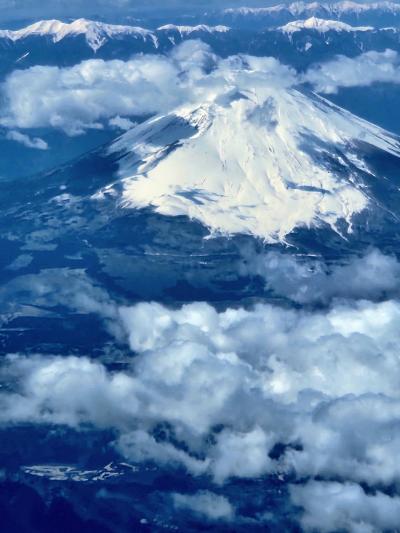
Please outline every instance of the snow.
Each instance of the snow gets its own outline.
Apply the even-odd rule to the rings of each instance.
[[[225,33],[231,30],[229,27],[221,25],[214,26],[210,26],[203,24],[198,25],[194,26],[180,26],[172,24],[168,24],[158,28],[159,31],[176,31],[181,34],[190,34],[195,32],[216,33]]]
[[[400,13],[400,4],[387,1],[371,3],[362,3],[346,1],[327,4],[316,2],[311,3],[301,2],[296,2],[289,4],[278,4],[274,6],[261,8],[242,7],[234,8],[228,8],[223,11],[225,14],[245,16],[270,15],[281,13],[286,11],[290,13],[294,16],[300,16],[314,12],[321,12],[330,13],[338,16],[348,14],[358,14],[363,12],[379,10],[393,14]]]
[[[30,55],[30,52],[28,51],[18,58],[15,62],[18,63],[22,61]]]
[[[362,185],[357,185],[357,171],[348,160],[356,164],[358,160],[354,139],[358,139],[396,155],[400,153],[397,141],[387,133],[314,95],[310,97],[295,89],[285,89],[271,86],[251,95],[251,89],[224,101],[220,98],[200,105],[192,105],[180,108],[165,116],[157,117],[126,133],[112,145],[110,152],[122,154],[119,174],[123,187],[121,205],[131,208],[151,207],[159,213],[171,216],[184,215],[201,222],[211,230],[211,234],[251,234],[270,242],[285,242],[285,237],[297,227],[318,226],[322,221],[336,230],[339,220],[346,220],[351,233],[352,217],[369,206],[368,194]],[[318,162],[307,151],[306,146],[323,156],[326,149],[331,157],[338,148],[344,156],[337,155],[337,162],[346,169],[343,175],[337,175],[331,166]],[[114,184],[101,191],[97,198],[114,193],[120,184]]]
[[[125,463],[109,463],[100,469],[92,470],[85,470],[69,465],[40,465],[24,466],[20,468],[24,473],[34,477],[46,478],[53,481],[95,482],[102,482],[117,477],[121,477],[127,474],[136,472],[138,470],[136,466]]]
[[[321,18],[312,17],[305,20],[299,20],[291,22],[279,28],[283,33],[291,34],[303,30],[314,30],[323,33],[330,31],[343,32],[372,31],[374,28],[367,26],[354,27],[340,21],[320,19]]]
[[[158,40],[156,34],[149,30],[137,27],[122,25],[113,25],[85,19],[81,18],[69,23],[65,23],[58,20],[43,20],[21,29],[15,31],[9,30],[0,30],[0,38],[8,39],[12,41],[16,41],[35,36],[45,37],[50,36],[55,44],[67,37],[72,37],[80,35],[85,36],[87,43],[95,52],[99,49],[110,39],[123,36],[129,36],[146,40],[151,40],[156,48],[158,48]],[[158,28],[159,31],[166,31],[171,30],[179,32],[182,35],[196,32],[217,33],[225,33],[231,30],[229,27],[221,25],[214,26],[210,26],[202,24],[195,26],[178,26],[170,24]]]
[[[65,23],[58,20],[43,20],[16,31],[6,30],[0,30],[0,38],[5,38],[14,41],[25,39],[34,36],[50,36],[55,43],[67,37],[73,36],[84,35],[89,46],[95,51],[102,47],[108,40],[120,35],[128,35],[144,39],[151,39],[156,46],[157,43],[155,35],[150,31],[142,28],[130,26],[114,25],[83,19],[78,19],[70,23]]]
[[[246,6],[235,8],[227,8],[223,10],[223,13],[233,15],[243,15],[241,16],[251,15],[268,14],[270,13],[282,11],[288,8],[288,6],[284,4],[279,4],[274,6],[261,8],[244,7]]]
[[[360,3],[349,1],[343,1],[335,4],[331,4],[331,9],[333,13],[335,11],[343,14],[347,12],[356,13],[360,13],[375,10],[380,10],[385,11],[391,13],[400,13],[400,4],[393,2],[388,1],[365,3]]]

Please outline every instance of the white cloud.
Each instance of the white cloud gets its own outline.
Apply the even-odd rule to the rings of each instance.
[[[341,55],[330,61],[323,63],[314,65],[310,67],[303,77],[303,81],[311,83],[317,92],[329,94],[335,93],[342,87],[368,86],[377,82],[387,82],[400,84],[400,63],[398,53],[388,48],[385,52],[369,51],[353,58]]]
[[[364,394],[363,395],[340,397],[320,405],[311,420],[304,420],[304,424],[298,427],[298,435],[304,449],[289,451],[287,455],[288,464],[291,464],[299,476],[319,476],[329,479],[349,480],[366,484],[373,487],[377,485],[388,485],[398,482],[400,475],[400,469],[397,463],[396,452],[400,443],[398,424],[400,413],[400,403],[397,395]],[[351,370],[357,372],[357,367]]]
[[[39,275],[25,275],[14,278],[11,282],[0,287],[0,305],[3,313],[0,317],[0,324],[2,316],[7,316],[8,313],[18,313],[19,302],[24,299],[24,294],[30,294],[30,299],[40,306],[51,307],[58,305],[64,306],[74,311],[85,313],[95,313],[101,316],[116,339],[125,340],[125,335],[117,319],[118,315],[118,305],[110,299],[106,291],[91,282],[83,270],[77,269],[73,270],[67,269],[43,269]]]
[[[2,91],[5,104],[0,121],[3,126],[11,128],[25,128],[52,127],[62,129],[69,135],[78,135],[91,128],[102,128],[104,121],[120,116],[128,117],[152,114],[175,107],[187,98],[185,86],[187,82],[182,76],[185,69],[187,80],[191,81],[202,68],[205,58],[212,57],[209,47],[200,42],[186,42],[169,56],[147,55],[139,55],[128,61],[114,60],[109,61],[97,60],[88,60],[71,67],[63,68],[48,66],[35,66],[25,70],[17,70],[10,74],[3,84]]]
[[[341,264],[336,263],[330,267],[322,261],[316,258],[312,259],[294,255],[275,252],[270,252],[266,254],[255,254],[253,250],[248,249],[243,250],[244,262],[240,267],[241,273],[246,274],[258,275],[265,279],[266,287],[271,290],[277,295],[286,297],[299,304],[318,303],[328,304],[334,298],[377,300],[398,295],[400,290],[400,265],[394,256],[384,255],[379,250],[371,249],[361,257],[357,256],[351,258]]]
[[[328,309],[311,312],[286,309],[264,304],[249,310],[239,308],[218,312],[208,304],[194,303],[175,310],[153,303],[145,303],[130,307],[117,307],[97,288],[88,293],[87,285],[79,276],[64,283],[60,301],[82,312],[96,312],[104,316],[119,339],[126,338],[135,355],[127,371],[110,372],[99,362],[73,357],[9,357],[2,371],[21,387],[12,394],[4,392],[1,396],[1,422],[53,422],[76,426],[89,423],[99,427],[113,427],[121,433],[117,448],[132,461],[152,460],[182,465],[195,475],[209,473],[218,484],[230,477],[254,477],[282,470],[292,471],[301,476],[338,476],[345,481],[389,484],[400,480],[395,450],[400,442],[400,430],[396,422],[400,414],[400,396],[398,388],[400,369],[397,347],[400,342],[400,303],[394,300],[377,303],[362,301],[337,304]],[[41,298],[51,304],[49,285],[27,278],[19,290],[32,286]],[[168,423],[176,439],[157,440],[151,432],[161,422]],[[278,441],[290,446],[279,461],[270,459],[269,453]],[[62,281],[53,276],[53,285],[60,288]],[[301,448],[290,449],[292,443],[301,443]],[[177,447],[176,442],[184,443],[184,448]]]
[[[225,430],[218,435],[215,448],[212,453],[213,463],[214,478],[217,483],[221,483],[231,477],[248,478],[252,478],[260,476],[272,470],[274,466],[272,461],[266,452],[272,449],[276,441],[276,437],[271,433],[268,435],[260,426],[253,429],[242,433]]]
[[[1,119],[1,123],[7,127],[31,128],[42,127],[52,127],[61,129],[70,135],[80,135],[87,129],[102,129],[102,121],[118,115],[132,115],[159,112],[160,101],[164,102],[168,100],[172,106],[176,101],[173,91],[167,94],[166,89],[176,77],[176,72],[167,60],[155,56],[144,60],[139,58],[130,62],[93,60],[65,69],[55,67],[37,66],[26,70],[16,71],[9,76],[3,86],[3,93],[8,104],[6,111]]]
[[[209,466],[209,459],[203,460],[197,458],[167,442],[159,442],[145,430],[141,429],[122,434],[116,444],[116,448],[129,460],[133,462],[138,462],[155,461],[159,464],[173,466],[182,466],[188,470],[191,474],[197,476],[205,473]]]
[[[322,261],[298,260],[279,253],[258,258],[260,269],[275,290],[298,302],[319,305],[308,310],[260,303],[249,309],[238,307],[219,311],[205,303],[194,303],[173,309],[153,302],[127,306],[113,301],[103,289],[92,284],[84,271],[48,270],[38,275],[21,276],[0,289],[0,300],[5,312],[13,313],[20,297],[47,308],[61,304],[79,313],[97,313],[118,341],[127,343],[134,357],[128,357],[125,370],[110,371],[100,362],[84,357],[5,356],[0,367],[1,381],[17,384],[13,393],[0,388],[0,423],[50,423],[115,429],[117,449],[130,463],[153,461],[161,465],[182,467],[195,476],[209,476],[219,487],[231,477],[248,478],[286,474],[297,480],[310,479],[309,484],[292,486],[292,501],[303,508],[302,527],[322,531],[378,532],[395,522],[399,508],[398,497],[389,497],[381,492],[400,483],[398,452],[400,445],[400,359],[398,353],[400,342],[399,262],[373,249],[362,257],[350,259],[347,264],[328,268]],[[230,516],[228,505],[209,510],[204,497],[200,502],[179,500],[198,513],[209,513],[209,520]],[[270,453],[278,442],[286,445],[279,458],[270,458]],[[163,439],[155,431],[161,423],[168,428]],[[366,494],[361,486],[370,488]],[[325,497],[329,505],[322,506]]]
[[[0,367],[1,380],[17,384],[14,391],[0,393],[0,423],[51,423],[114,429],[117,434],[115,448],[132,463],[152,461],[162,465],[183,467],[194,476],[209,476],[219,486],[232,477],[247,478],[290,473],[294,480],[311,479],[310,484],[291,487],[293,502],[304,508],[303,527],[323,531],[333,531],[341,527],[358,533],[357,524],[365,523],[368,532],[390,527],[398,510],[398,500],[379,493],[365,494],[360,485],[382,489],[400,483],[400,469],[397,458],[400,444],[400,360],[398,356],[400,341],[400,302],[395,299],[378,300],[388,291],[396,294],[398,262],[373,250],[364,257],[326,273],[321,263],[322,281],[305,281],[317,287],[317,300],[309,290],[306,302],[329,302],[328,307],[306,311],[259,303],[251,309],[234,308],[218,311],[206,303],[193,303],[174,310],[153,302],[124,307],[112,301],[104,291],[94,286],[83,272],[49,270],[38,276],[22,276],[0,290],[1,301],[9,301],[11,312],[19,293],[48,308],[59,303],[79,312],[98,313],[119,342],[126,342],[134,355],[124,370],[110,372],[101,362],[82,357],[7,356]],[[344,278],[359,275],[358,286],[349,300],[335,300]],[[200,502],[182,500],[195,511],[230,517],[228,505],[210,511],[203,497]],[[286,258],[277,255],[274,259],[286,277],[290,276]],[[270,453],[279,442],[285,445],[281,457],[271,458]],[[168,429],[162,438],[155,432],[161,423]],[[325,493],[331,503],[323,509],[316,502],[323,500]],[[364,284],[365,296],[379,301],[357,300]],[[387,287],[373,279],[386,277]],[[308,272],[304,263],[301,272]],[[289,268],[298,269],[297,262]]]
[[[173,503],[175,508],[187,510],[206,518],[211,521],[231,521],[234,517],[234,509],[228,499],[224,497],[209,491],[200,491],[191,495],[177,493],[173,494]]]
[[[47,143],[42,139],[38,137],[33,138],[16,130],[11,130],[6,133],[6,139],[10,140],[15,141],[29,148],[41,150],[47,150],[49,147]]]
[[[394,299],[378,301],[386,295],[396,296],[398,288],[399,265],[395,259],[372,250],[363,257],[351,260],[349,264],[333,268],[329,275],[320,261],[317,282],[310,273],[309,263],[300,265],[279,254],[268,258],[270,272],[279,271],[281,276],[274,284],[281,291],[289,278],[300,279],[306,289],[299,292],[289,285],[286,294],[297,301],[316,303],[329,302],[328,307],[306,311],[259,303],[251,309],[231,308],[219,312],[208,304],[196,302],[173,310],[155,302],[122,307],[111,300],[105,291],[92,285],[84,272],[51,269],[38,276],[22,276],[0,290],[0,300],[8,303],[7,313],[12,311],[20,293],[46,308],[61,304],[81,313],[97,313],[104,319],[108,329],[121,342],[127,342],[134,356],[125,370],[110,372],[102,363],[83,357],[38,357],[7,356],[0,368],[2,380],[18,384],[13,394],[4,390],[0,395],[0,420],[2,424],[25,422],[66,424],[73,427],[90,424],[100,428],[113,428],[119,435],[115,444],[120,453],[133,462],[154,461],[160,464],[183,466],[194,476],[208,475],[219,485],[231,477],[250,478],[286,472],[300,479],[336,480],[344,485],[391,486],[400,482],[400,469],[397,457],[400,444],[400,360],[398,356],[400,341],[400,302]],[[279,442],[287,445],[281,457],[273,460],[269,454]],[[154,431],[161,422],[169,427],[166,437],[160,440]],[[341,500],[333,500],[333,513],[340,512]],[[346,278],[358,280],[352,293]],[[334,300],[349,292],[350,299]],[[363,294],[377,302],[359,299]]]
[[[35,66],[25,70],[17,70],[10,74],[2,85],[1,92],[5,104],[0,116],[0,124],[8,128],[30,128],[47,127],[58,128],[70,135],[81,135],[85,130],[103,128],[105,122],[126,129],[129,117],[144,116],[167,111],[187,102],[214,98],[231,87],[233,91],[241,79],[251,77],[246,84],[261,87],[267,82],[287,86],[295,81],[295,72],[272,58],[256,58],[249,56],[236,56],[223,60],[213,54],[209,46],[199,41],[187,41],[173,49],[168,56],[150,55],[137,55],[128,61],[114,60],[89,60],[70,67]],[[232,71],[247,68],[247,74]]]
[[[109,120],[108,122],[109,126],[123,131],[126,131],[132,128],[138,124],[127,118],[117,115]]]
[[[301,522],[304,529],[324,533],[341,530],[351,533],[379,533],[383,531],[392,531],[397,530],[400,520],[400,497],[391,497],[378,491],[373,494],[366,494],[361,487],[353,483],[321,482],[312,481],[303,486],[291,486],[292,501],[305,509]]]
[[[30,140],[14,129],[48,127],[61,129],[69,135],[79,135],[90,129],[103,128],[106,123],[112,126],[127,129],[131,117],[144,116],[167,111],[186,102],[214,99],[239,87],[256,88],[259,93],[266,84],[287,87],[305,81],[311,83],[317,92],[329,93],[336,92],[339,87],[369,85],[377,81],[400,82],[399,55],[391,50],[380,52],[371,51],[354,58],[340,56],[329,62],[312,66],[303,76],[297,76],[294,70],[282,64],[274,58],[260,58],[244,55],[233,56],[226,59],[217,58],[208,46],[200,41],[187,41],[173,49],[169,55],[137,55],[128,61],[114,60],[106,61],[94,59],[69,67],[35,66],[25,70],[17,70],[10,74],[2,85],[1,91],[4,104],[0,117],[0,124],[13,130],[9,133],[14,139],[36,148],[45,149],[45,143],[39,139]]]
[[[261,94],[263,87],[271,84],[282,88],[305,82],[310,83],[317,92],[334,93],[341,87],[364,86],[379,81],[400,83],[399,56],[392,49],[382,52],[370,51],[353,58],[340,56],[328,62],[311,66],[304,75],[297,75],[295,71],[271,57],[264,58],[248,56],[243,54],[222,59],[214,55],[209,46],[199,41],[188,40],[176,47],[167,55],[136,55],[129,61],[113,60],[89,60],[70,67],[37,66],[12,72],[1,85],[1,93],[4,104],[0,116],[0,125],[12,129],[12,135],[24,143],[23,136],[15,128],[23,129],[49,127],[61,129],[69,135],[83,134],[86,130],[103,128],[105,124],[127,130],[132,117],[145,116],[168,111],[184,103],[218,98],[240,88],[256,90]],[[34,138],[32,147],[44,149],[44,141]],[[26,136],[25,143],[30,142]]]

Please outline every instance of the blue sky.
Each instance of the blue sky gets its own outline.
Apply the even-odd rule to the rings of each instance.
[[[158,16],[170,10],[187,13],[193,10],[203,10],[215,8],[232,7],[238,6],[263,7],[280,3],[285,3],[285,0],[144,0],[41,0],[0,0],[0,25],[4,26],[8,21],[27,20],[33,20],[41,18],[83,17],[104,18],[116,21],[128,15],[141,17],[145,12],[153,12]],[[319,0],[323,3],[328,3],[323,0]]]
[[[106,16],[110,14],[115,14],[117,8],[122,13],[142,12],[148,9],[166,10],[171,9],[180,9],[184,7],[185,11],[198,8],[203,8],[233,6],[243,5],[260,6],[272,5],[280,2],[271,0],[166,0],[148,0],[144,1],[132,0],[46,0],[39,2],[36,0],[0,0],[0,21],[9,20],[22,17],[53,17],[62,15],[79,16],[96,14]]]

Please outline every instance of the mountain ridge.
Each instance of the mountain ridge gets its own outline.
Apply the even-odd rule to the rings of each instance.
[[[165,115],[158,116],[127,132],[109,147],[108,155],[118,155],[119,179],[96,193],[93,198],[100,201],[107,196],[115,196],[124,208],[152,208],[158,213],[170,216],[184,215],[199,221],[216,234],[250,234],[269,242],[285,242],[287,236],[297,228],[327,225],[339,233],[351,233],[353,217],[376,205],[377,201],[369,190],[366,178],[379,179],[369,167],[359,144],[360,140],[371,150],[400,157],[400,144],[396,137],[315,95],[295,89],[268,87],[262,95],[243,89],[207,103],[185,106]],[[343,222],[345,230],[339,229]]]
[[[321,19],[313,16],[305,20],[298,20],[290,22],[278,29],[286,33],[292,33],[304,30],[314,30],[323,33],[330,31],[343,32],[359,32],[372,31],[375,29],[371,26],[353,26],[339,21],[333,20]]]

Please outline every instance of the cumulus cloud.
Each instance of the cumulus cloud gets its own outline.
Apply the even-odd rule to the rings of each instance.
[[[12,72],[2,84],[0,89],[3,105],[0,115],[0,125],[13,130],[9,133],[14,139],[36,148],[45,149],[45,143],[39,139],[31,139],[15,130],[48,127],[61,129],[69,135],[79,135],[90,129],[100,129],[107,125],[125,130],[132,126],[136,117],[143,117],[169,111],[187,102],[216,100],[238,90],[261,95],[264,86],[273,84],[283,88],[307,82],[319,93],[334,93],[341,87],[364,86],[380,81],[396,83],[400,82],[399,58],[397,52],[390,50],[382,52],[370,51],[353,58],[338,56],[334,60],[312,66],[303,76],[271,57],[255,57],[242,54],[222,59],[216,56],[208,45],[198,40],[189,40],[175,47],[166,55],[137,55],[128,61],[95,59],[84,61],[71,67],[37,66]]]
[[[368,494],[358,485],[352,483],[322,482],[311,481],[304,486],[292,486],[291,491],[293,502],[306,510],[301,521],[304,529],[323,533],[342,530],[351,533],[379,533],[383,531],[393,531],[397,529],[400,521],[400,497],[391,497],[381,492],[377,492],[373,494]]]
[[[299,476],[321,476],[327,479],[334,479],[350,480],[372,486],[386,486],[398,482],[400,470],[396,462],[396,454],[400,441],[398,430],[400,407],[398,397],[368,393],[352,397],[340,397],[320,406],[314,414],[312,423],[306,422],[303,426],[298,428],[300,440],[304,446],[303,450],[292,450],[288,452],[287,461],[293,465]]]
[[[304,509],[303,524],[305,528],[329,531],[355,528],[358,523],[367,523],[370,532],[389,527],[398,508],[397,499],[383,495],[384,491],[400,482],[397,452],[400,445],[400,360],[397,353],[400,340],[400,302],[395,299],[372,300],[386,291],[378,284],[368,293],[373,274],[369,273],[363,279],[367,299],[330,300],[346,275],[338,273],[324,274],[320,285],[329,296],[329,306],[311,310],[287,308],[264,303],[248,309],[237,307],[218,311],[207,303],[193,303],[174,309],[155,303],[144,303],[128,306],[113,302],[104,290],[91,285],[85,273],[53,270],[38,276],[22,276],[1,290],[0,298],[10,301],[10,294],[34,294],[34,301],[48,306],[61,304],[79,312],[98,313],[119,342],[126,342],[131,354],[124,369],[111,371],[103,363],[84,357],[51,357],[11,355],[4,358],[0,367],[0,381],[15,384],[14,390],[0,389],[0,420],[1,424],[30,423],[64,424],[77,428],[89,425],[116,431],[115,448],[128,460],[135,463],[150,462],[183,468],[195,476],[206,476],[219,486],[229,479],[282,475],[298,480],[309,479],[309,484],[292,486],[292,501]],[[377,276],[394,277],[388,286],[394,290],[398,273],[397,261],[371,250],[365,257],[338,268],[337,272],[350,268],[360,273],[378,264]],[[192,497],[176,500],[196,512],[228,517],[232,514],[226,504],[211,512],[204,495],[196,502]],[[311,502],[322,498],[327,493],[331,503],[323,510]],[[380,489],[381,493],[365,493],[361,486]],[[386,507],[389,511],[384,519],[379,511]],[[271,453],[281,444],[281,454]],[[161,435],[157,430],[161,424],[165,429]],[[326,289],[330,279],[334,288]]]
[[[33,148],[46,149],[46,143],[40,139],[31,139],[15,129],[23,129],[49,127],[61,129],[69,135],[79,135],[90,129],[101,129],[105,124],[125,130],[132,126],[134,117],[143,117],[168,111],[187,102],[215,100],[237,90],[252,92],[262,95],[263,86],[274,84],[283,88],[305,82],[310,83],[318,93],[335,93],[339,87],[364,86],[379,81],[400,83],[399,55],[391,50],[380,52],[371,51],[354,58],[339,56],[331,61],[313,66],[302,76],[273,58],[242,55],[233,56],[223,59],[216,57],[209,46],[199,41],[187,41],[172,49],[168,55],[138,55],[127,61],[115,60],[106,61],[94,59],[69,67],[35,66],[25,70],[16,70],[8,76],[1,86],[1,93],[4,104],[0,116],[0,125],[11,129],[8,137]]]
[[[130,127],[132,117],[145,116],[168,111],[187,102],[215,99],[221,94],[239,89],[241,85],[248,89],[255,86],[261,90],[265,83],[277,83],[281,86],[291,85],[295,80],[295,72],[272,58],[257,58],[249,56],[236,56],[223,60],[216,57],[208,46],[200,41],[187,41],[173,49],[168,56],[150,55],[138,55],[128,61],[114,60],[109,61],[91,60],[66,68],[47,66],[35,66],[25,70],[17,70],[10,74],[1,87],[4,104],[0,117],[0,124],[8,128],[30,128],[47,127],[58,128],[70,135],[78,135],[89,129],[98,129],[104,127],[105,122],[123,129]]]
[[[38,137],[30,138],[32,137],[15,130],[11,130],[6,133],[6,139],[10,140],[15,141],[29,148],[41,150],[47,150],[49,147],[47,143],[42,139]]]
[[[184,85],[192,81],[208,56],[212,56],[208,47],[200,42],[187,42],[169,56],[147,55],[138,55],[129,61],[113,60],[109,61],[91,60],[66,68],[46,66],[35,66],[26,70],[16,70],[7,78],[2,87],[3,97],[6,103],[0,122],[3,126],[23,128],[52,127],[61,129],[70,135],[81,135],[85,130],[102,128],[105,120],[113,120],[112,125],[121,124],[121,116],[125,121],[131,116],[144,116],[175,107],[187,98],[188,93]],[[179,79],[185,68],[186,79]]]
[[[335,298],[377,300],[398,295],[400,288],[400,265],[395,257],[383,254],[378,249],[371,249],[362,256],[354,256],[340,264],[336,263],[330,266],[320,259],[298,256],[288,253],[270,252],[266,254],[256,254],[249,250],[243,250],[244,262],[240,267],[240,273],[258,275],[265,279],[266,287],[277,295],[282,296],[300,304],[320,303],[326,304]]]
[[[194,494],[181,494],[177,493],[173,494],[173,503],[175,508],[188,510],[205,518],[211,521],[231,521],[234,517],[234,509],[228,499],[223,496],[207,491],[200,491]]]
[[[0,288],[0,300],[5,313],[13,313],[18,300],[31,301],[47,309],[62,305],[78,313],[97,313],[119,343],[127,343],[128,353],[125,369],[110,371],[102,362],[83,357],[51,357],[11,355],[2,359],[0,381],[15,384],[14,390],[0,389],[0,424],[47,423],[115,430],[115,448],[131,463],[150,462],[185,469],[194,476],[207,476],[219,487],[230,478],[250,479],[284,474],[300,482],[291,488],[292,501],[303,509],[302,527],[319,531],[357,530],[357,524],[364,524],[367,532],[390,528],[398,509],[398,500],[383,493],[400,482],[397,454],[400,444],[400,361],[398,354],[400,339],[399,265],[395,258],[370,249],[364,256],[349,259],[345,265],[327,266],[320,260],[301,259],[279,254],[255,259],[271,286],[296,302],[318,304],[318,308],[296,309],[263,303],[247,309],[230,307],[220,311],[205,303],[194,303],[173,309],[156,303],[142,303],[131,307],[112,300],[105,290],[92,284],[85,271],[56,269],[19,277]],[[209,520],[230,519],[231,513],[225,504],[211,511],[204,496],[198,501],[177,499],[197,514],[209,512]],[[277,445],[283,445],[281,454],[272,453]],[[330,506],[314,503],[329,498]],[[161,425],[166,428],[161,436],[157,430]],[[312,480],[304,486],[302,479]],[[368,495],[361,487],[369,487]]]
[[[127,118],[121,117],[118,115],[116,116],[111,118],[108,123],[110,127],[118,129],[124,131],[126,131],[132,128],[138,124]]]
[[[183,467],[193,475],[197,476],[205,473],[210,464],[208,459],[202,460],[179,448],[168,442],[160,441],[143,429],[139,429],[127,433],[123,433],[116,443],[116,447],[126,459],[135,462],[142,462],[155,461],[159,465],[165,465],[171,467]]]
[[[400,84],[400,62],[398,53],[388,48],[385,52],[370,51],[353,58],[341,55],[330,61],[311,66],[302,79],[312,85],[317,92],[328,94],[336,93],[340,87],[368,86],[378,82],[386,82]]]
[[[10,282],[0,287],[0,307],[2,311],[0,315],[0,324],[10,316],[18,312],[21,301],[26,301],[26,295],[30,294],[28,300],[44,308],[51,308],[57,306],[63,306],[75,312],[88,314],[93,313],[102,317],[104,323],[116,340],[125,340],[125,334],[118,321],[118,304],[112,301],[108,293],[100,287],[92,283],[83,270],[77,269],[73,270],[66,269],[45,269],[36,275],[25,275],[16,277]],[[14,269],[25,263],[29,255],[22,255],[19,259],[7,267]]]
[[[177,71],[171,62],[157,55],[125,62],[116,59],[108,62],[100,60],[90,60],[69,68],[36,66],[27,70],[15,71],[8,77],[3,86],[3,94],[8,106],[0,121],[3,126],[25,128],[48,127],[60,128],[70,135],[82,134],[87,129],[102,129],[102,121],[118,116],[131,116],[159,112],[161,105],[174,106],[179,102],[179,96],[170,88],[176,85]]]
[[[215,56],[209,46],[199,41],[186,41],[172,50],[168,55],[138,55],[127,61],[115,60],[88,60],[71,67],[35,66],[25,70],[17,70],[10,74],[2,84],[1,91],[4,104],[0,117],[0,125],[13,129],[9,134],[13,139],[39,149],[45,149],[45,143],[39,139],[32,139],[15,130],[44,127],[58,128],[70,135],[79,135],[90,129],[103,128],[105,124],[125,130],[133,126],[135,117],[143,117],[168,111],[187,102],[215,100],[238,90],[253,92],[262,95],[263,86],[274,84],[283,88],[305,82],[310,83],[317,92],[332,93],[343,87],[370,85],[378,81],[400,83],[399,55],[391,50],[380,52],[371,51],[354,58],[339,56],[331,61],[313,66],[303,75],[297,75],[295,71],[271,57],[260,58],[241,54],[222,59]]]
[[[309,312],[290,310],[268,305],[259,305],[252,309],[229,309],[219,313],[207,304],[191,304],[175,310],[151,303],[118,308],[119,327],[125,331],[131,349],[135,354],[130,371],[110,373],[98,362],[71,357],[39,358],[9,357],[3,371],[17,377],[22,388],[13,395],[1,395],[3,421],[27,421],[64,423],[75,426],[88,422],[100,427],[117,427],[124,437],[119,446],[132,458],[172,460],[183,464],[195,474],[209,472],[219,484],[230,476],[253,477],[274,471],[278,465],[268,455],[275,443],[302,442],[302,449],[287,450],[284,466],[303,475],[341,475],[357,481],[390,483],[398,479],[400,472],[393,464],[392,448],[394,444],[393,424],[400,409],[398,383],[400,368],[396,348],[400,319],[400,306],[395,300],[380,303],[364,302],[339,305],[325,311]],[[176,438],[187,446],[185,450],[176,448],[173,441],[158,442],[151,430],[162,421],[169,423]],[[207,439],[217,426],[225,428],[216,432],[211,444]],[[355,445],[354,427],[358,428],[359,443]],[[90,303],[89,309],[101,308]]]

